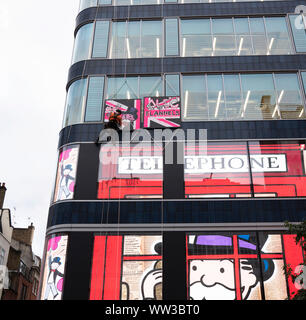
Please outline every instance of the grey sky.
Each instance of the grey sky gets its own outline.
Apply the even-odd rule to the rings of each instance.
[[[51,1],[43,0],[1,0],[0,13],[0,33],[1,39],[0,62],[0,173],[0,182],[5,182],[8,189],[3,207],[11,209],[13,217],[13,223],[15,227],[27,227],[32,221],[35,227],[33,246],[34,253],[42,257],[48,212],[56,168],[58,135],[61,125],[66,95],[65,88],[72,54],[75,19],[78,12],[79,0],[55,0]]]

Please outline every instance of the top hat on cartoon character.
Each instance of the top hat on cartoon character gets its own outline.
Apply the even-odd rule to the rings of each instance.
[[[64,170],[68,170],[72,171],[73,169],[71,164],[69,164],[65,166],[64,169]]]
[[[55,257],[52,261],[51,263],[55,263],[61,265],[60,257]]]
[[[188,251],[189,255],[216,255],[216,260],[218,255],[224,255],[228,254],[230,255],[234,253],[234,241],[233,237],[229,235],[215,234],[207,234],[205,235],[198,235],[189,237],[188,246]],[[258,247],[257,239],[255,235],[250,234],[248,235],[237,235],[237,239],[238,251],[239,254],[250,254],[257,255],[264,252],[260,251],[268,239],[268,235],[262,235],[260,240],[261,248]],[[271,277],[274,272],[275,267],[274,263],[272,259],[262,259],[261,261],[262,265],[263,279],[265,281]],[[258,259],[248,259],[250,264],[253,265],[254,271],[259,278]]]

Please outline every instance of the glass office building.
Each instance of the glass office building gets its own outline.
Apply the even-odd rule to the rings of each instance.
[[[77,299],[90,300],[283,300],[291,297],[297,286],[284,276],[283,265],[299,266],[305,254],[295,243],[294,236],[286,233],[283,221],[300,222],[306,218],[306,32],[305,0],[81,0],[76,22],[74,48],[67,83],[67,93],[58,147],[58,162],[47,225],[43,275],[40,291],[40,299],[59,300]],[[110,112],[118,108],[122,110],[123,125],[133,130],[126,136],[121,132],[116,143],[103,138],[104,123],[109,121]],[[171,162],[167,155],[171,145]]]

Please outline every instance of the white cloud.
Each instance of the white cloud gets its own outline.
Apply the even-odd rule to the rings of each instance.
[[[66,95],[66,85],[73,47],[75,22],[79,4],[79,0],[53,0],[52,2],[44,0],[33,0],[21,1],[1,0],[0,29],[3,47],[0,52],[0,148],[0,182],[6,182],[7,192],[4,206],[14,212],[13,207],[17,207],[13,218],[17,227],[27,227],[29,222],[33,222],[35,229],[33,251],[42,257],[49,205],[56,170],[58,135],[60,131]]]

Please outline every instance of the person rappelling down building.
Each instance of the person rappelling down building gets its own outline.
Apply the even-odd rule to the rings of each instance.
[[[122,124],[122,114],[121,110],[117,109],[116,111],[111,113],[109,118],[109,122],[105,124],[105,128],[114,129],[117,131],[121,130]]]

